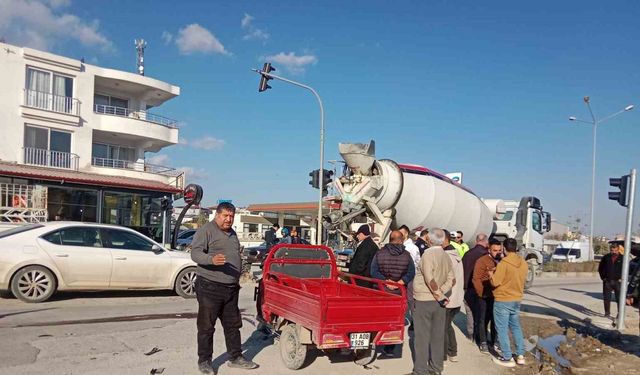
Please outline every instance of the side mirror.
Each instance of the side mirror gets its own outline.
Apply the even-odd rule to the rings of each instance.
[[[548,212],[543,212],[544,217],[545,221],[545,227],[546,232],[552,231],[551,230],[552,221],[551,214]]]
[[[164,252],[165,251],[161,246],[154,244],[152,248],[152,251],[156,254],[160,254]]]

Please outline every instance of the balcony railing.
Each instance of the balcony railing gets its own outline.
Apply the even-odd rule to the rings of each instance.
[[[172,128],[177,128],[177,121],[169,118],[151,113],[145,110],[137,110],[121,107],[97,104],[94,105],[94,113],[119,116],[137,119],[158,124]]]
[[[140,162],[129,161],[125,160],[92,157],[92,166],[132,170],[157,174],[173,177],[176,177],[182,172],[173,168]]]
[[[78,99],[70,97],[56,95],[49,93],[26,89],[24,91],[24,104],[28,107],[37,108],[62,113],[79,116],[80,112],[80,103]]]
[[[24,147],[24,164],[50,167],[75,170],[78,170],[78,164],[79,156],[72,153],[49,150],[29,147]]]

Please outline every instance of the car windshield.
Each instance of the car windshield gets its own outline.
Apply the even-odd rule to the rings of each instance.
[[[0,238],[4,238],[9,236],[39,228],[44,227],[44,225],[40,224],[30,224],[22,226],[2,231],[0,231]]]
[[[554,253],[554,255],[556,255],[565,256],[569,254],[569,248],[557,248]]]

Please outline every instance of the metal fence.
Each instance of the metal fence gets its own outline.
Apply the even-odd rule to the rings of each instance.
[[[19,223],[29,223],[46,222],[48,217],[47,206],[47,188],[43,186],[39,186],[19,184],[0,183],[0,222]]]
[[[65,152],[28,147],[24,147],[24,164],[40,166],[44,166],[65,169],[78,170],[78,164],[79,156],[76,154]]]
[[[104,158],[92,157],[92,166],[132,170],[157,174],[173,177],[177,177],[183,172],[174,168],[141,162]]]
[[[128,108],[97,104],[94,107],[94,112],[100,114],[105,114],[126,117],[137,119],[162,125],[172,128],[177,128],[177,121],[169,118],[151,113],[145,110],[134,110]]]
[[[26,89],[24,91],[24,106],[42,109],[79,116],[80,110],[80,103],[78,99],[70,97],[56,95],[49,93]]]

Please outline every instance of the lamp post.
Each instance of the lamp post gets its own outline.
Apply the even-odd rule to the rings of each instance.
[[[324,181],[323,177],[324,151],[324,111],[322,101],[318,93],[311,87],[289,79],[275,75],[269,72],[276,69],[271,67],[270,63],[265,63],[263,70],[255,69],[251,70],[258,73],[262,76],[259,89],[259,93],[272,87],[267,85],[268,80],[273,79],[279,80],[309,90],[317,99],[320,109],[320,153],[319,162],[320,166],[319,173],[319,193],[317,219],[317,234],[316,244],[319,245],[322,243],[322,211],[323,199]]]
[[[590,96],[584,96],[583,100],[588,108],[592,121],[581,120],[573,116],[569,117],[569,121],[591,124],[593,128],[593,141],[592,164],[592,183],[591,196],[590,219],[590,245],[589,260],[593,260],[594,254],[594,217],[595,195],[596,156],[596,150],[597,128],[598,125],[622,113],[630,111],[634,108],[634,105],[629,105],[623,109],[608,116],[601,119],[596,119],[590,104]]]

